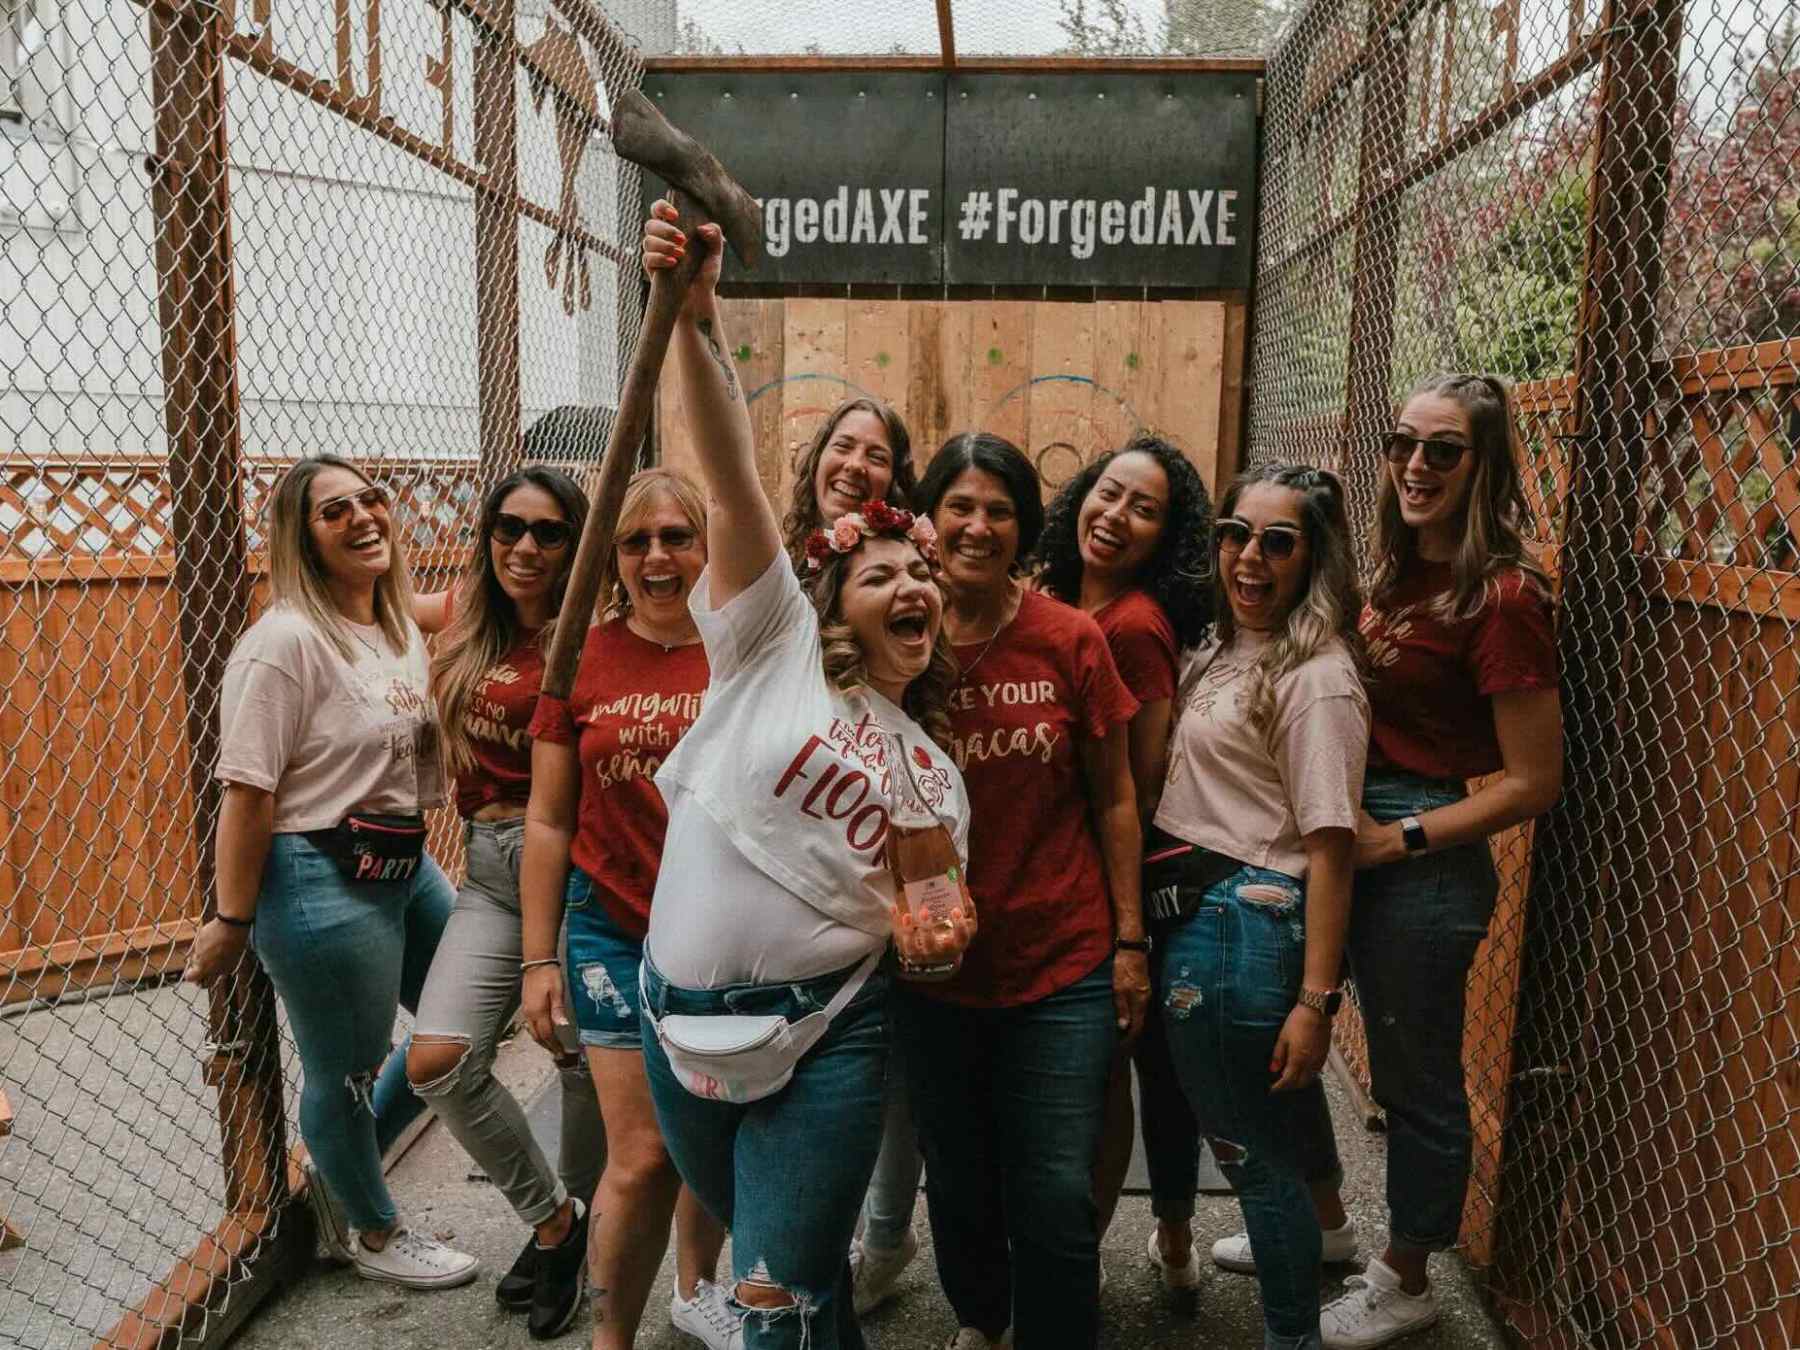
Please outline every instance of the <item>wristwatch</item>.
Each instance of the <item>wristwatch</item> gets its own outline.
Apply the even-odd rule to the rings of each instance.
[[[1151,949],[1151,940],[1146,937],[1138,939],[1114,938],[1114,950],[1124,950],[1147,954]]]
[[[1328,992],[1302,987],[1298,992],[1296,1001],[1299,1005],[1307,1007],[1329,1019],[1335,1017],[1341,1004],[1343,996],[1341,989],[1334,989]]]
[[[1428,841],[1422,825],[1417,816],[1407,816],[1400,821],[1404,848],[1409,855],[1417,855],[1425,853],[1428,849]]]

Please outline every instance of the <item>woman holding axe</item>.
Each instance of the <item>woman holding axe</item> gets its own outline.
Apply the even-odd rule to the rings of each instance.
[[[943,602],[930,568],[930,527],[878,502],[809,537],[803,590],[757,477],[748,414],[722,332],[714,293],[723,241],[710,224],[691,243],[705,252],[673,337],[709,493],[708,563],[689,601],[711,668],[702,714],[656,775],[671,814],[641,971],[644,1055],[658,1122],[683,1179],[733,1234],[733,1303],[744,1311],[745,1347],[861,1347],[846,1254],[881,1135],[888,979],[875,968],[896,932],[903,957],[926,958],[922,934],[942,934],[941,957],[959,956],[973,930],[961,872],[969,812],[960,777],[941,743],[951,669],[942,638]],[[934,838],[953,861],[917,883],[958,897],[940,929],[895,923],[897,887],[886,862],[888,835],[904,801],[909,840]],[[690,243],[665,203],[646,227],[645,265],[652,270],[677,267]]]

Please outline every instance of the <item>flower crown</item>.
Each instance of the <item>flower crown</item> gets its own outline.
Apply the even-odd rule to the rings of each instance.
[[[914,544],[928,561],[935,561],[937,532],[929,519],[877,499],[866,502],[860,510],[843,514],[834,521],[829,529],[815,529],[806,540],[805,551],[806,571],[815,573],[832,554],[849,554],[866,539],[879,538],[904,539]]]

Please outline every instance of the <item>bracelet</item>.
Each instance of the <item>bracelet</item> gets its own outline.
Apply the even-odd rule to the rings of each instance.
[[[234,917],[226,914],[221,911],[216,911],[214,917],[232,927],[246,929],[253,927],[254,918],[247,919]]]
[[[521,973],[528,972],[535,968],[561,965],[560,958],[556,957],[549,957],[525,961],[521,961],[520,966]]]
[[[1124,950],[1141,953],[1148,953],[1151,949],[1151,941],[1148,937],[1139,939],[1115,938],[1113,945],[1116,950]]]

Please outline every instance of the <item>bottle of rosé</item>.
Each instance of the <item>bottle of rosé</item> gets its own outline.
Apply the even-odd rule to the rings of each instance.
[[[888,867],[895,881],[894,936],[901,977],[920,982],[946,981],[959,971],[962,957],[975,930],[974,906],[952,836],[923,798],[901,737],[888,733],[886,749],[890,765],[890,818],[885,848]]]

